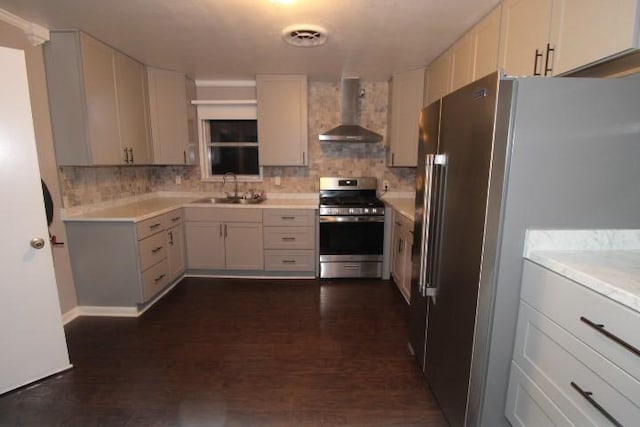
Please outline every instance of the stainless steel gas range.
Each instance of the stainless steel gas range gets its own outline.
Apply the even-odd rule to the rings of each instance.
[[[385,210],[384,203],[376,197],[377,181],[376,177],[321,177],[320,182],[320,208],[319,212],[320,226],[320,278],[381,278],[382,269],[384,234],[384,218]]]

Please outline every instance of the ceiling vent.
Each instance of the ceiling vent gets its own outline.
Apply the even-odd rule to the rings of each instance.
[[[326,30],[321,27],[313,25],[294,25],[285,28],[282,32],[283,40],[289,44],[298,47],[313,47],[323,45],[327,39]]]

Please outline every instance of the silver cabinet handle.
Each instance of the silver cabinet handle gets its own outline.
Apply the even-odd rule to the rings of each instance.
[[[223,226],[221,223],[219,226],[219,236],[222,237],[223,237],[223,233],[222,228],[223,230]]]
[[[126,148],[124,148],[124,160],[126,164],[129,164],[129,158],[128,149]]]
[[[31,239],[30,244],[31,246],[36,249],[42,249],[45,245],[45,240],[42,238],[38,237]]]
[[[297,239],[294,237],[282,237],[281,241],[294,241]]]
[[[281,261],[283,262],[281,263],[286,264],[294,264],[297,262],[294,260],[285,260],[287,259]]]
[[[159,246],[151,250],[152,253],[155,254],[160,251],[163,247],[164,246]]]
[[[130,163],[134,163],[134,161],[133,148],[129,148],[130,156]]]
[[[156,223],[149,226],[150,231],[151,230],[152,230],[162,225],[160,224],[162,223]]]
[[[542,61],[542,56],[543,56],[542,52],[537,49],[535,50],[534,61],[534,65],[533,76],[539,76],[542,74],[541,73],[538,69],[538,60]],[[541,67],[542,69],[542,65],[541,63]]]
[[[228,234],[227,224],[224,224],[224,235],[225,239],[227,238]]]
[[[296,218],[293,216],[281,216],[281,219],[284,220],[293,220]]]
[[[161,275],[155,278],[154,281],[155,282],[157,283],[158,282],[162,280],[165,276],[165,274],[161,274]]]
[[[169,244],[172,246],[174,246],[173,231],[169,231]]]

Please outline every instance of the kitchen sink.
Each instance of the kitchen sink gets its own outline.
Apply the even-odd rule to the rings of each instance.
[[[223,204],[257,204],[261,203],[266,199],[260,198],[252,198],[230,197],[211,197],[209,198],[205,198],[194,201],[193,203]]]

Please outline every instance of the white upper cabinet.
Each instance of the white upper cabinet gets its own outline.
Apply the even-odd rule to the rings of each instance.
[[[515,76],[550,75],[552,54],[553,47],[550,43],[552,18],[554,7],[554,0],[507,0],[503,3],[502,20],[501,65],[507,74]]]
[[[498,60],[500,37],[501,5],[492,10],[489,14],[472,29],[474,44],[473,77],[472,81],[483,77],[497,70],[499,61]]]
[[[474,44],[474,36],[473,32],[469,32],[461,38],[450,48],[451,52],[451,91],[454,91],[472,82],[473,78]]]
[[[51,39],[44,47],[47,82],[57,163],[61,166],[70,165],[82,166],[103,165],[148,164],[150,160],[144,69],[142,64],[116,51],[98,40],[78,31],[51,31]]]
[[[638,47],[638,0],[559,0],[561,7],[556,39],[557,50],[553,68],[554,76],[563,73],[623,52],[629,49]]]
[[[417,158],[418,136],[419,129],[418,122],[420,112],[423,106],[425,69],[419,69],[406,72],[394,74],[391,84],[391,106],[390,139],[388,165],[394,167],[417,167]]]
[[[637,0],[505,0],[503,8],[501,55],[501,65],[509,75],[532,75],[551,76],[563,74],[600,61],[638,47]]]
[[[129,151],[129,161],[132,163],[147,164],[151,163],[151,158],[149,134],[145,69],[144,65],[121,53],[115,51],[114,55],[116,86],[118,105],[118,112],[120,136],[120,145],[124,150],[125,146]]]
[[[453,91],[466,85],[497,70],[500,39],[501,11],[501,6],[498,6],[473,27],[437,59],[431,63],[427,69],[426,80],[425,104],[429,104]]]
[[[425,94],[425,105],[427,105],[451,92],[451,81],[452,59],[451,50],[446,51],[428,66],[426,73],[425,82],[426,87]]]
[[[187,88],[187,82],[184,74],[170,71],[147,67],[147,74],[151,131],[153,154],[153,163],[163,165],[177,165],[190,163],[189,149],[190,137],[195,140],[195,136],[189,134],[189,127]]]
[[[258,75],[256,80],[257,88],[257,110],[258,128],[259,160],[260,166],[304,166],[308,165],[307,109],[307,77],[303,75]]]

